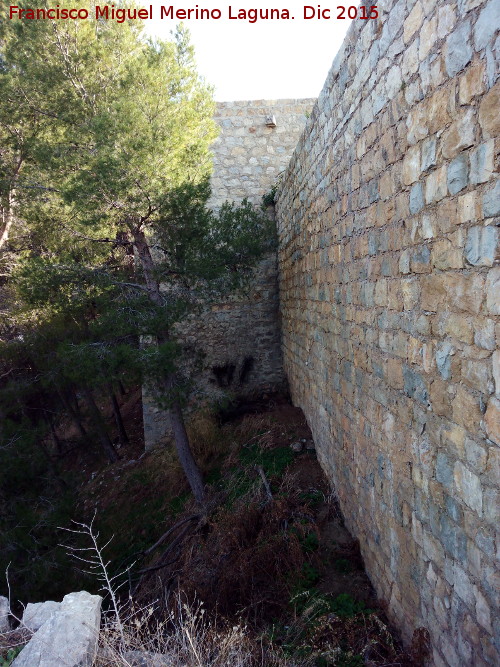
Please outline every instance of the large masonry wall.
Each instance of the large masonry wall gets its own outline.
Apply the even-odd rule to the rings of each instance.
[[[380,20],[354,21],[287,170],[277,201],[284,362],[295,403],[303,408],[314,435],[320,459],[335,486],[348,527],[358,537],[369,574],[381,598],[388,602],[389,612],[409,642],[415,629],[424,626],[430,633],[433,665],[500,665],[499,573],[500,363],[500,267],[496,265],[500,196],[498,164],[500,118],[499,41],[500,5],[499,0],[386,0],[378,4]]]
[[[214,168],[211,180],[212,192],[210,203],[215,209],[226,201],[241,201],[244,197],[256,204],[260,204],[262,195],[270,191],[279,176],[286,168],[316,99],[284,99],[282,100],[262,100],[227,102],[217,104],[215,119],[220,127],[220,134],[212,147]],[[267,126],[266,119],[275,117],[276,127]]]
[[[277,258],[275,252],[260,262],[245,293],[233,295],[222,303],[214,304],[202,313],[191,316],[180,328],[182,342],[194,353],[203,355],[203,369],[196,381],[198,392],[212,400],[227,396],[247,396],[268,391],[282,389],[286,383],[281,355],[277,267]],[[210,205],[216,208],[226,201],[240,201],[245,197],[260,206],[262,195],[270,191],[279,175],[286,167],[306,122],[306,114],[311,110],[315,100],[258,100],[218,103],[215,118],[221,128],[221,134],[212,147],[214,155],[214,169],[211,181],[212,191]],[[167,438],[170,432],[165,414],[144,390],[143,397],[143,412],[146,449]],[[274,117],[276,127],[268,127],[265,120],[270,116]]]

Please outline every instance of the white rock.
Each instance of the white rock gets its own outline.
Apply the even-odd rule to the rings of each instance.
[[[0,633],[8,632],[10,629],[10,625],[8,617],[9,613],[9,602],[7,598],[3,596],[0,596]]]
[[[66,595],[61,603],[59,611],[51,615],[35,634],[26,646],[12,663],[12,667],[90,667],[94,659],[99,632],[100,620],[101,597],[82,591]]]
[[[36,632],[52,615],[60,610],[61,606],[61,602],[47,601],[42,603],[28,603],[24,612],[22,619],[23,625],[30,630]]]

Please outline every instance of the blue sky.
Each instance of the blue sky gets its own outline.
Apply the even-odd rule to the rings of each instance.
[[[183,21],[191,31],[200,73],[215,87],[215,98],[219,101],[251,99],[270,99],[315,97],[319,94],[329,69],[350,24],[350,20],[336,20],[336,5],[322,4],[322,8],[331,8],[331,20],[319,19],[303,20],[303,5],[295,2],[281,4],[276,0],[245,0],[246,4],[222,0],[198,0],[200,1],[173,5],[175,9],[200,7],[221,10],[222,18],[218,20],[200,20],[193,19]],[[254,24],[244,20],[231,20],[227,17],[231,5],[233,15],[237,15],[239,9],[262,8],[288,9],[295,20],[258,20]],[[168,37],[177,21],[169,19],[160,20],[160,5],[170,6],[163,1],[152,0],[154,20],[146,22],[148,30],[157,36]],[[315,10],[319,3],[306,0]]]

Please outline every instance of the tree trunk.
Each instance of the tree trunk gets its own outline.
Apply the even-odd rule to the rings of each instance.
[[[77,428],[83,440],[87,440],[87,433],[82,422],[81,416],[75,409],[71,404],[71,402],[65,395],[63,391],[58,390],[58,394],[62,402],[70,417],[73,421]]]
[[[83,393],[89,408],[91,420],[101,443],[103,449],[110,462],[115,462],[119,460],[118,454],[111,440],[107,431],[101,414],[96,404],[91,391],[87,387],[83,387]]]
[[[177,454],[196,501],[202,508],[205,503],[205,493],[202,475],[193,455],[186,430],[180,403],[178,399],[173,398],[170,409],[166,412],[172,428]],[[135,229],[133,233],[134,237],[134,243],[141,266],[151,301],[160,306],[164,306],[159,286],[154,274],[154,264],[151,254],[149,245],[144,233],[139,229]],[[167,396],[171,395],[176,385],[176,378],[174,373],[163,373],[162,384]],[[169,337],[167,331],[163,336],[158,338],[158,343],[166,342]]]
[[[57,454],[62,454],[63,452],[62,442],[61,441],[57,434],[54,423],[52,417],[50,413],[46,411],[45,414],[46,421],[48,422],[50,428],[52,439],[56,448]]]
[[[109,387],[109,391],[110,397],[112,402],[113,412],[119,435],[120,442],[123,446],[128,443],[129,439],[125,429],[118,401],[114,392],[112,385],[110,383]]]
[[[15,208],[16,194],[16,185],[23,162],[23,157],[20,156],[14,171],[7,199],[6,207],[2,210],[3,228],[0,237],[0,250],[7,244],[9,237],[10,231],[14,222],[15,216],[14,212]]]
[[[59,486],[63,490],[67,490],[67,484],[61,476],[57,466],[46,447],[42,440],[37,438],[37,442],[38,446],[47,460],[49,468],[55,480]]]

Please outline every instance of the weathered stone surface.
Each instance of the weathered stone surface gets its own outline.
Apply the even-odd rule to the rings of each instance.
[[[484,419],[486,432],[489,438],[498,445],[500,445],[500,400],[494,397],[490,397]]]
[[[477,50],[483,49],[493,37],[496,31],[500,29],[500,14],[498,8],[498,4],[496,0],[490,0],[482,9],[474,26],[474,45]]]
[[[473,473],[459,461],[456,461],[454,469],[454,480],[457,493],[468,506],[479,514],[482,514],[482,487],[478,476]]]
[[[436,165],[436,152],[437,142],[436,137],[432,136],[422,142],[422,148],[421,167],[420,165],[421,172],[425,172],[431,168]]]
[[[433,15],[433,17],[425,21],[422,25],[420,32],[419,60],[424,60],[427,56],[434,45],[437,38],[437,17]]]
[[[498,398],[500,395],[500,350],[495,350],[492,356],[492,368],[493,376],[495,384],[495,392]]]
[[[403,31],[404,42],[407,43],[411,40],[412,37],[422,24],[424,16],[423,8],[420,0],[417,0],[412,10],[408,16],[404,21],[404,33]]]
[[[473,51],[470,42],[471,30],[470,21],[465,21],[458,26],[450,35],[446,41],[445,54],[446,71],[450,77],[455,75],[465,67],[471,60]]]
[[[494,170],[494,141],[491,140],[480,145],[470,153],[470,163],[471,167],[470,172],[470,182],[473,184],[485,183],[492,177]]]
[[[450,162],[447,172],[447,184],[449,192],[454,195],[466,187],[468,182],[468,175],[469,165],[468,156],[465,154],[460,155]]]
[[[442,199],[447,195],[447,172],[445,166],[441,166],[430,173],[427,177],[425,183],[425,204],[433,203]]]
[[[277,199],[284,362],[294,402],[303,408],[314,435],[319,458],[334,483],[346,521],[359,539],[369,573],[380,595],[389,601],[389,613],[409,636],[418,622],[429,629],[436,666],[500,664],[499,643],[494,641],[496,599],[493,564],[498,545],[494,531],[500,469],[497,381],[500,371],[495,350],[500,338],[500,271],[495,253],[496,216],[500,215],[500,186],[493,182],[497,175],[499,100],[496,84],[500,46],[487,22],[476,23],[491,0],[411,0],[397,3],[398,20],[387,26],[396,1],[385,0],[382,29],[362,38],[354,23],[336,70],[329,79],[283,179]],[[377,74],[363,82],[339,75],[343,66],[354,73],[369,53]],[[399,67],[402,79],[401,91],[394,84]]]
[[[487,302],[486,300],[488,311],[493,315],[500,315],[500,267],[495,267],[489,271],[486,283],[486,294]]]
[[[474,342],[477,346],[487,350],[494,350],[496,346],[495,339],[495,325],[494,320],[490,319],[482,320],[477,318],[474,323]]]
[[[420,171],[420,149],[417,145],[409,148],[403,162],[403,184],[410,185],[419,179]]]
[[[493,188],[487,190],[483,196],[483,213],[484,217],[492,217],[500,215],[500,179],[498,179],[495,184]]]
[[[58,612],[52,615],[33,636],[26,646],[12,663],[12,667],[53,667],[57,666],[72,667],[91,667],[94,657],[99,633],[100,619],[101,597],[83,591],[78,593],[72,593],[65,596]]]
[[[424,199],[422,183],[419,182],[412,187],[410,191],[409,207],[410,213],[414,214],[419,212],[424,206]]]
[[[5,597],[0,595],[0,633],[6,632],[10,629],[9,616],[9,600]]]
[[[472,98],[482,94],[485,90],[485,78],[486,72],[484,64],[482,61],[476,63],[467,69],[460,79],[459,90],[459,100],[461,105],[469,104]]]
[[[497,137],[500,133],[500,120],[498,110],[500,107],[500,81],[482,98],[479,108],[479,112],[478,119],[483,131],[486,136]]]
[[[439,7],[438,12],[438,37],[443,38],[447,36],[451,31],[456,21],[456,13],[454,9],[451,5],[445,5]]]
[[[498,229],[492,225],[490,226],[477,226],[469,229],[466,243],[464,251],[466,258],[470,265],[479,266],[493,266],[498,250]]]
[[[29,603],[27,604],[23,614],[22,621],[23,625],[30,630],[36,631],[50,618],[61,609],[61,603],[52,601],[48,601],[41,603]]]
[[[473,145],[475,141],[474,109],[469,109],[459,117],[446,131],[443,136],[442,143],[442,155],[447,158],[452,158],[456,156],[458,152]]]
[[[451,355],[455,354],[455,349],[449,341],[445,341],[437,348],[435,357],[437,368],[442,378],[446,380],[450,379],[451,375]]]

